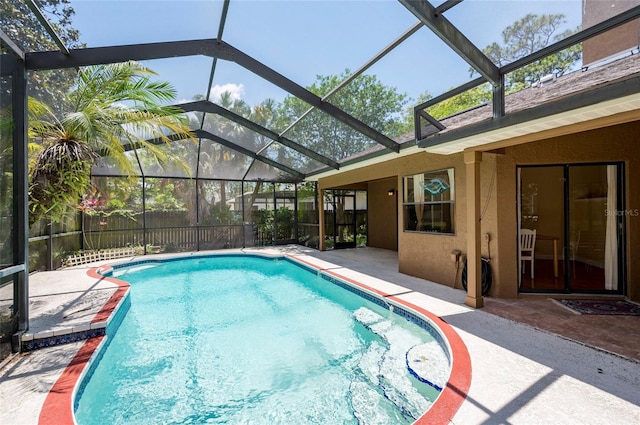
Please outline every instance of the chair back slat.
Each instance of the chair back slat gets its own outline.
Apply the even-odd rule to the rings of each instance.
[[[535,246],[536,236],[536,230],[524,229],[520,229],[520,249],[523,251],[533,251]]]

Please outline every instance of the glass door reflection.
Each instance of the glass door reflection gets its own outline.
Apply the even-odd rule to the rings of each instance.
[[[520,229],[530,229],[536,232],[533,261],[519,261],[519,268],[520,290],[525,291],[530,290],[541,291],[564,291],[565,283],[562,271],[562,263],[561,254],[564,249],[564,222],[565,212],[564,203],[565,179],[563,166],[533,166],[519,168],[520,194],[519,198],[520,210],[519,219]],[[520,231],[518,235],[519,241],[524,240]],[[529,267],[533,267],[533,277]]]
[[[523,260],[524,255],[519,253],[518,264],[520,291],[527,292],[603,293],[622,293],[623,224],[624,213],[622,198],[622,167],[617,164],[567,164],[563,165],[526,166],[518,168],[519,193],[518,240],[523,241],[523,229],[535,230],[534,260]]]

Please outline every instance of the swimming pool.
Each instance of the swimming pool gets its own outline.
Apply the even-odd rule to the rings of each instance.
[[[108,341],[80,385],[75,401],[77,422],[81,425],[97,423],[359,423],[410,423],[424,413],[438,396],[446,380],[451,364],[446,342],[439,331],[422,318],[401,306],[389,311],[389,302],[327,274],[301,267],[290,260],[218,255],[210,257],[176,258],[166,262],[141,262],[125,267],[115,267],[111,275],[131,282],[130,308],[116,333]],[[422,361],[416,347],[443,361],[433,366],[440,371],[425,373],[430,386],[424,383],[425,375],[413,363]]]

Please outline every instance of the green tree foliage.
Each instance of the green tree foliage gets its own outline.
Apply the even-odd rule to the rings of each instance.
[[[78,208],[89,215],[100,212],[116,212],[121,215],[130,216],[138,215],[142,213],[142,192],[142,180],[135,177],[108,177],[92,177],[91,190],[87,191],[82,197],[82,202]]]
[[[426,112],[436,119],[441,119],[487,102],[491,101],[492,97],[492,92],[490,84],[485,84],[466,91],[436,104],[427,108]]]
[[[12,231],[15,226],[11,217],[14,200],[13,193],[13,134],[14,128],[11,109],[0,106],[0,264],[4,265],[13,263],[13,245],[12,241],[15,237]],[[4,86],[4,80],[0,80],[0,85]]]
[[[439,120],[492,100],[492,90],[491,85],[487,83],[464,92],[426,108],[425,111],[433,117]],[[428,92],[424,92],[418,98],[417,104],[421,104],[432,98],[432,95]],[[412,107],[407,110],[406,119],[413,118],[414,109]]]
[[[0,21],[4,32],[20,45],[25,51],[36,51],[58,49],[49,35],[23,0],[0,0],[0,7],[2,11],[0,15]],[[39,0],[37,4],[47,17],[58,35],[68,48],[74,48],[79,47],[79,32],[72,27],[72,18],[75,12],[69,0]]]
[[[524,57],[572,34],[572,30],[567,30],[561,33],[557,33],[566,23],[565,15],[561,14],[538,15],[534,14],[528,14],[502,30],[503,44],[495,42],[487,46],[483,51],[496,65],[500,67]],[[581,45],[576,45],[521,68],[507,75],[505,87],[507,93],[520,90],[539,80],[542,76],[552,73],[560,73],[568,70],[581,58]],[[427,108],[426,112],[438,120],[491,101],[492,97],[492,87],[488,83],[474,88]],[[419,103],[426,101],[432,96],[428,93],[422,95]],[[470,68],[471,75],[475,75],[475,70]]]
[[[52,39],[23,0],[0,0],[0,27],[24,52],[58,50],[58,48]],[[29,95],[49,105],[56,112],[60,112],[63,106],[61,101],[73,83],[74,70],[56,70],[54,71],[42,71],[29,73]],[[79,40],[80,34],[72,25],[72,19],[75,12],[69,0],[39,0],[37,3],[63,42],[69,49],[83,47]],[[2,93],[0,97],[7,98],[6,93]]]
[[[373,128],[392,138],[412,131],[412,118],[403,115],[404,109],[409,100],[407,95],[383,84],[374,76],[360,76],[330,97],[327,101],[344,110]],[[378,144],[323,112],[317,110],[312,112],[294,126],[292,130],[285,133],[286,137],[329,158],[340,159],[353,155]],[[230,120],[213,114],[207,114],[204,121],[204,129],[243,147],[247,148],[279,163],[299,170],[306,171],[317,165],[309,158],[292,149],[288,149],[260,134],[253,132]],[[289,96],[280,104],[269,98],[254,107],[239,99],[234,98],[230,92],[224,92],[217,103],[226,108],[267,128],[277,132],[284,131],[310,108],[309,104],[294,96]],[[208,175],[208,167],[229,167],[237,171],[245,169],[250,163],[245,155],[223,148],[215,150],[202,149],[200,175]],[[343,74],[331,76],[317,76],[317,81],[306,89],[322,97],[350,75],[347,69]],[[261,173],[277,180],[269,166],[257,161],[252,164],[251,173]]]
[[[233,121],[216,114],[206,114],[203,128],[208,131],[224,139],[254,152],[266,147],[271,141],[263,135],[256,133]],[[228,168],[238,174],[235,178],[241,178],[250,164],[247,156],[239,152],[217,145],[215,149],[202,149],[201,154],[201,167],[200,174],[208,177],[217,176],[215,168],[222,167]],[[218,103],[225,108],[264,127],[270,128],[274,126],[273,122],[276,116],[276,105],[274,99],[266,99],[258,105],[252,107],[241,99],[234,98],[230,92],[223,92]]]
[[[403,117],[403,109],[409,100],[406,94],[398,92],[396,88],[385,86],[374,75],[361,75],[329,98],[328,102],[342,109],[369,126],[392,138],[412,130]],[[331,158],[339,160],[360,152],[377,144],[365,136],[320,111],[314,111],[297,124],[287,136],[309,148]],[[309,109],[310,105],[296,97],[288,96],[279,109],[279,130],[283,130]],[[306,88],[320,97],[329,92],[350,75],[349,69],[340,75],[326,76],[317,76],[317,82]]]
[[[564,14],[528,14],[502,30],[502,44],[495,42],[487,46],[483,51],[498,67],[503,66],[535,52],[559,40],[565,39],[576,30],[568,30],[558,33],[567,22]],[[542,76],[553,73],[559,73],[567,71],[581,58],[581,45],[579,44],[530,64],[511,73],[507,76],[506,87],[508,91],[517,90],[527,86],[539,80]]]
[[[30,98],[29,136],[36,141],[40,149],[35,150],[30,169],[29,204],[31,225],[43,215],[50,214],[54,221],[59,220],[68,208],[77,206],[80,196],[89,189],[90,173],[97,152],[108,155],[126,174],[133,175],[135,171],[124,150],[126,144],[145,148],[147,152],[154,155],[160,164],[181,160],[171,156],[169,152],[145,140],[156,138],[168,143],[170,139],[165,135],[175,134],[184,139],[194,140],[186,119],[179,108],[162,106],[175,98],[175,91],[169,83],[151,80],[154,72],[135,62],[92,66],[80,70],[73,90],[69,92],[66,98],[71,108],[59,119],[48,106]]]
[[[249,169],[262,176],[271,174],[266,164],[258,161],[252,161],[250,157],[242,153],[213,143],[200,151],[200,176],[211,177],[242,179]],[[258,152],[273,141],[262,135],[254,132],[224,117],[214,114],[206,114],[203,129],[253,152]],[[269,98],[252,107],[242,100],[234,97],[231,92],[223,92],[217,102],[223,107],[266,128],[274,128],[277,111],[275,100]],[[225,220],[232,216],[231,212],[227,203],[227,184],[221,180],[219,189],[213,194],[211,185],[198,185],[201,216],[201,220]],[[275,154],[263,153],[267,156],[283,164],[288,162],[283,150],[278,149]],[[247,204],[252,205],[256,197],[262,188],[262,183],[258,181]],[[250,211],[246,210],[244,221],[250,221]],[[224,175],[226,169],[228,175]]]
[[[0,211],[7,211],[7,206],[12,205],[13,201],[12,191],[13,185],[13,134],[14,128],[12,116],[12,110],[9,108],[0,108]]]
[[[173,182],[169,179],[149,178],[146,181],[146,211],[185,211],[185,203],[181,200],[177,196],[180,191],[175,189],[181,189],[184,191],[185,188],[175,187],[180,185],[184,180],[178,180],[177,182]]]
[[[414,114],[414,110],[415,106],[419,105],[425,102],[433,97],[429,91],[424,91],[426,92],[421,93],[415,101],[412,98],[411,103],[407,108],[406,106],[403,117],[403,122],[405,123],[407,132],[413,133]]]

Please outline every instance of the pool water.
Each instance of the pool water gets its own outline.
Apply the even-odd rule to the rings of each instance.
[[[79,425],[106,424],[400,424],[411,423],[426,411],[439,394],[437,389],[418,380],[408,371],[405,356],[409,348],[434,340],[428,332],[380,306],[288,261],[244,256],[195,258],[114,270],[113,276],[130,282],[131,307],[90,375],[86,376],[76,400],[75,417]],[[447,373],[449,364],[435,365]]]

